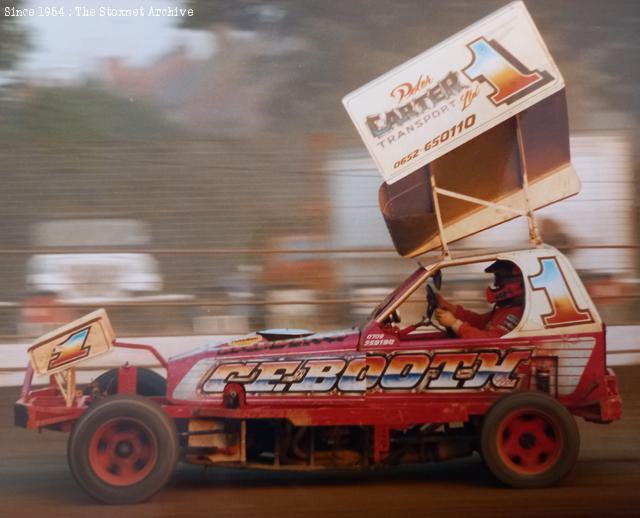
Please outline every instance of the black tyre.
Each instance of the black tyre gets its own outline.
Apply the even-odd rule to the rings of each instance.
[[[555,484],[568,474],[576,462],[579,451],[579,433],[574,419],[567,409],[550,396],[537,392],[521,392],[506,396],[495,404],[486,415],[483,423],[481,435],[481,449],[483,458],[490,470],[499,480],[512,487],[525,488],[543,487]]]
[[[165,396],[167,384],[165,378],[148,368],[137,368],[137,375],[136,393],[143,396]],[[115,368],[107,371],[98,376],[92,383],[97,385],[98,389],[101,394],[115,394],[117,390],[118,378],[119,369]],[[88,386],[85,390],[86,395],[90,393],[90,389]]]
[[[94,498],[107,504],[129,504],[143,501],[149,498],[165,485],[173,473],[178,457],[178,442],[174,422],[167,416],[159,405],[140,396],[126,395],[117,395],[108,397],[91,406],[75,424],[68,442],[68,462],[74,477],[79,485]]]

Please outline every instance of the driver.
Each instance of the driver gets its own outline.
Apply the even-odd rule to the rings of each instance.
[[[452,304],[437,292],[439,307],[435,312],[436,318],[440,324],[453,330],[457,337],[466,338],[485,338],[500,337],[514,329],[522,317],[524,306],[524,287],[522,274],[519,268],[510,261],[498,260],[484,270],[488,273],[493,273],[495,278],[493,287],[488,287],[486,293],[487,302],[495,305],[492,310],[484,314],[479,314],[465,309],[461,306]]]

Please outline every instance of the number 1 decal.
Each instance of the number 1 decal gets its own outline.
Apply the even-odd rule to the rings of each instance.
[[[477,80],[487,82],[493,87],[494,91],[489,97],[492,103],[497,106],[505,103],[510,104],[554,79],[547,71],[529,70],[495,40],[487,41],[483,36],[467,45],[473,56],[472,63],[462,71],[472,81]]]
[[[579,309],[573,295],[565,278],[561,271],[556,258],[552,257],[548,258],[539,258],[541,269],[539,273],[528,278],[533,290],[544,290],[551,307],[551,312],[541,316],[546,327],[554,327],[566,325],[588,323],[593,322],[593,317],[588,309]]]
[[[73,334],[64,342],[56,346],[52,351],[48,367],[49,370],[68,364],[77,360],[88,356],[90,351],[90,346],[86,343],[90,328],[85,328]]]

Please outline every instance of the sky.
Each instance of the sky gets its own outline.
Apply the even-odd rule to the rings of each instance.
[[[215,42],[209,32],[182,29],[178,27],[181,18],[168,16],[154,17],[95,16],[79,17],[74,15],[76,6],[96,9],[99,14],[99,6],[116,9],[142,7],[147,13],[149,8],[181,7],[181,1],[155,0],[26,0],[22,6],[26,8],[34,8],[39,12],[38,7],[63,7],[64,17],[44,16],[26,16],[19,19],[28,29],[32,49],[25,57],[19,67],[20,72],[32,78],[44,78],[65,81],[81,80],[95,74],[102,58],[113,57],[121,58],[131,65],[146,65],[180,44],[185,46],[193,58],[205,58],[215,51]]]

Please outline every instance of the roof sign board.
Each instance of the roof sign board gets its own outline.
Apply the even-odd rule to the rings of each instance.
[[[346,96],[343,101],[345,107],[387,184],[393,184],[415,171],[564,88],[564,82],[523,2],[513,2],[478,22]]]

